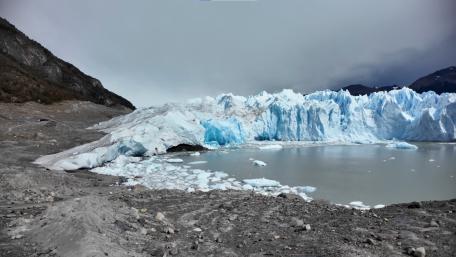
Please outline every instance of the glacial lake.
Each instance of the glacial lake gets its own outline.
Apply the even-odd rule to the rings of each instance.
[[[388,148],[383,145],[324,145],[288,147],[278,150],[260,150],[256,148],[243,148],[226,151],[211,151],[203,153],[199,156],[180,156],[185,163],[197,161],[207,161],[207,163],[193,164],[192,168],[209,169],[215,171],[223,171],[239,180],[253,178],[265,178],[279,181],[282,185],[297,186],[312,186],[317,188],[315,192],[307,194],[315,199],[325,199],[334,203],[345,204],[354,201],[360,201],[368,205],[385,204],[429,200],[443,200],[456,198],[456,143],[413,143],[420,148],[412,150]],[[259,167],[252,164],[251,158],[265,162],[267,166]]]

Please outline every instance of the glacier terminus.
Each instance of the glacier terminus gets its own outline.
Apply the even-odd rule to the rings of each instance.
[[[214,98],[210,97],[193,99],[183,103],[173,103],[136,110],[132,113],[95,125],[91,129],[102,130],[108,134],[100,140],[68,150],[64,152],[39,158],[36,163],[55,170],[66,170],[97,167],[122,155],[131,156],[150,156],[165,153],[168,148],[182,144],[203,146],[210,149],[234,146],[257,141],[314,141],[332,143],[375,143],[389,140],[406,141],[456,141],[456,94],[450,93],[439,94],[428,92],[419,94],[408,88],[387,92],[380,92],[359,96],[353,96],[347,91],[341,90],[337,92],[328,90],[305,95],[287,89],[277,93],[271,94],[264,91],[257,95],[247,97],[230,94],[223,94]]]

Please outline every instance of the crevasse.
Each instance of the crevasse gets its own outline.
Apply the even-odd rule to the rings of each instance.
[[[98,124],[92,128],[104,131],[109,134],[98,141],[54,155],[42,157],[35,162],[52,169],[92,168],[121,155],[151,155],[163,153],[170,147],[182,144],[202,145],[211,148],[241,144],[257,140],[300,141],[345,142],[370,143],[386,140],[436,141],[456,141],[456,94],[437,94],[430,92],[419,94],[408,88],[387,92],[379,92],[366,96],[353,96],[347,91],[319,91],[305,96],[287,89],[273,95],[263,91],[258,95],[246,97],[224,94],[215,98],[209,97],[189,100],[185,103],[174,103],[138,110],[132,113]]]

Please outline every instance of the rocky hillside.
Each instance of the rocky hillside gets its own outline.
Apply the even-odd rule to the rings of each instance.
[[[85,74],[74,66],[56,57],[48,50],[36,42],[30,39],[6,20],[0,17],[0,102],[22,102],[33,101],[48,104],[65,100],[78,100],[89,101],[111,107],[118,106],[122,106],[131,109],[136,109],[129,101],[111,92],[103,87],[100,81]]]
[[[372,92],[388,91],[392,90],[396,88],[400,88],[397,86],[391,86],[375,87],[371,87],[360,84],[353,84],[355,85],[350,85],[342,89],[347,90],[352,94],[350,95],[364,95],[374,93]]]
[[[444,93],[456,93],[456,66],[452,66],[447,68],[437,71],[424,77],[420,78],[411,84],[406,87],[408,87],[419,93],[430,91],[433,91],[439,94]],[[364,85],[359,84],[355,84],[343,88],[344,90],[348,90],[352,95],[363,95],[381,91],[389,91],[400,87],[398,86],[392,86],[372,87]]]
[[[419,93],[429,91],[433,91],[439,94],[447,92],[456,93],[456,66],[452,66],[447,68],[437,71],[431,74],[421,78],[412,83],[409,87]]]

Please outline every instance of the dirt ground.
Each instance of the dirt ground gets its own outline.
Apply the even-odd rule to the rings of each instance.
[[[338,207],[323,201],[315,201],[308,203],[293,195],[283,195],[279,197],[266,197],[249,192],[221,191],[187,193],[175,190],[148,190],[142,186],[128,187],[121,185],[123,178],[99,175],[83,170],[72,172],[59,172],[47,170],[30,163],[41,155],[53,153],[100,138],[104,134],[84,128],[99,122],[127,112],[85,102],[64,102],[47,106],[34,103],[16,104],[0,104],[0,256],[14,257],[19,256],[456,256],[456,200],[412,203],[394,205],[381,209],[362,211]]]

